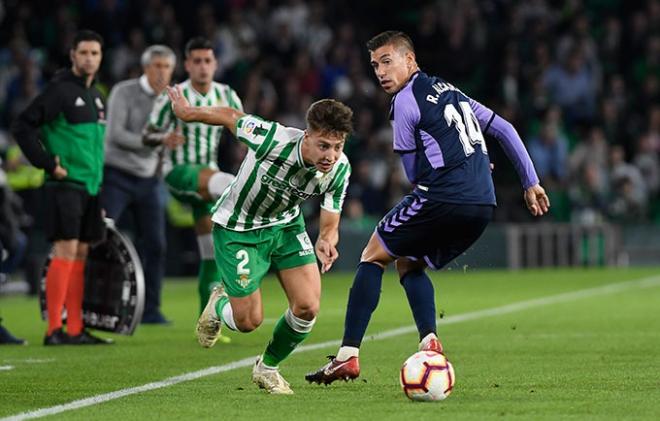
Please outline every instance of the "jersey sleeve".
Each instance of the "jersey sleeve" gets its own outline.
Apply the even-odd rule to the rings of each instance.
[[[513,126],[507,121],[499,116],[489,108],[470,98],[470,105],[478,121],[483,133],[495,137],[503,148],[508,158],[513,164],[521,180],[524,190],[532,186],[539,183],[539,179],[534,167],[533,163],[519,135]]]
[[[257,159],[263,158],[272,148],[274,144],[274,137],[278,127],[278,123],[264,120],[257,116],[248,114],[237,120],[236,135],[237,139],[246,145],[255,152]]]
[[[351,169],[350,163],[348,161],[338,164],[339,167],[328,191],[324,195],[321,204],[321,208],[328,211],[336,213],[340,213],[342,209],[348,186]]]
[[[230,102],[230,106],[235,109],[240,111],[244,111],[242,102],[235,90],[231,89],[230,90],[230,95],[229,93]]]
[[[393,107],[393,121],[392,119],[394,141],[393,139],[393,148],[395,152],[400,153],[412,152],[416,149],[415,134],[415,130],[420,121],[420,110],[411,88],[406,87],[394,98]]]
[[[157,131],[166,131],[174,124],[176,120],[171,107],[171,103],[166,92],[165,92],[160,95],[156,99],[148,120],[148,125],[151,129],[155,129]]]
[[[56,117],[62,110],[62,105],[61,100],[62,96],[61,89],[62,84],[50,83],[43,92],[34,99],[25,110],[20,113],[18,117],[11,126],[11,131],[19,146],[28,160],[36,167],[44,169],[47,173],[52,173],[56,166],[55,158],[45,148],[40,135],[40,127],[56,118]]]

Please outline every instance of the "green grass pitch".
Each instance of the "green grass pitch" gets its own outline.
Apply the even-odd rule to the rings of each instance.
[[[250,367],[245,366],[63,412],[49,417],[71,420],[186,419],[440,419],[576,419],[660,419],[660,269],[649,268],[621,270],[472,271],[455,270],[433,273],[438,313],[444,316],[438,331],[458,376],[453,394],[444,402],[422,403],[408,401],[398,386],[398,371],[403,361],[416,350],[418,339],[414,331],[384,338],[377,334],[414,324],[404,294],[393,272],[386,273],[381,298],[361,350],[362,375],[356,382],[340,382],[328,387],[306,384],[303,375],[325,363],[325,355],[336,353],[336,345],[294,353],[280,368],[296,393],[291,396],[269,396],[250,382]],[[203,350],[193,337],[197,306],[196,285],[189,280],[168,280],[164,286],[163,311],[174,323],[170,326],[139,326],[134,337],[116,337],[117,344],[109,347],[42,347],[45,324],[38,317],[36,299],[19,296],[0,297],[0,313],[11,332],[30,341],[28,347],[0,346],[0,419],[64,404],[242,360],[262,352],[276,320],[286,308],[286,300],[277,282],[271,276],[263,283],[265,322],[255,333],[231,334],[232,342]],[[331,274],[323,278],[322,308],[315,329],[305,345],[341,339],[345,303],[353,274]],[[628,282],[645,278],[651,280],[645,284]],[[600,288],[612,284],[623,285],[614,289]],[[586,291],[580,294],[556,296],[574,291]],[[509,306],[524,301],[526,306]]]

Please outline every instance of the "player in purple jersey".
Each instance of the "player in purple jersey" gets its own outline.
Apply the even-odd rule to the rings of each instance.
[[[420,337],[419,350],[444,351],[437,337],[433,285],[425,272],[425,268],[440,269],[469,248],[481,235],[490,221],[496,202],[484,133],[496,138],[513,164],[522,182],[525,202],[532,216],[540,216],[548,211],[550,204],[529,156],[518,134],[511,124],[446,81],[421,72],[417,64],[411,39],[400,31],[387,31],[376,36],[367,43],[373,69],[382,88],[393,95],[390,116],[394,132],[393,149],[400,155],[408,178],[415,188],[381,220],[363,252],[348,299],[343,341],[337,356],[318,370],[306,376],[307,381],[328,384],[339,379],[353,379],[359,376],[359,349],[372,313],[378,304],[384,268],[394,261],[407,296]]]

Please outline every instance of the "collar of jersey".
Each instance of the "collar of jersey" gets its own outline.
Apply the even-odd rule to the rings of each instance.
[[[189,78],[188,83],[188,87],[190,90],[190,92],[199,97],[203,99],[207,99],[207,95],[209,95],[212,91],[214,89],[209,89],[209,90],[206,95],[203,94],[199,92],[193,87],[192,83]]]
[[[406,84],[400,91],[402,90],[411,83],[420,75],[421,71],[419,69],[412,74],[410,78]]]

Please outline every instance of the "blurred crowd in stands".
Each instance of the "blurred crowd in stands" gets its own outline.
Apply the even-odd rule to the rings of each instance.
[[[0,154],[7,177],[0,177],[25,201],[23,222],[37,221],[40,175],[27,168],[7,131],[10,122],[35,96],[58,68],[69,66],[68,49],[75,30],[85,27],[100,32],[106,43],[99,81],[106,93],[116,82],[141,75],[140,56],[145,47],[155,43],[171,46],[180,58],[174,80],[183,81],[182,48],[188,38],[202,34],[213,42],[221,66],[215,79],[231,85],[239,93],[246,111],[296,127],[304,127],[304,110],[317,98],[332,97],[344,101],[355,110],[355,132],[345,148],[354,168],[344,214],[348,225],[373,229],[374,224],[410,187],[391,148],[392,136],[388,115],[390,98],[375,84],[364,42],[383,29],[405,30],[414,40],[419,64],[425,72],[442,76],[473,98],[490,107],[514,124],[529,150],[543,184],[551,194],[553,220],[592,223],[607,220],[626,222],[660,221],[660,1],[588,0],[452,0],[392,2],[372,1],[233,0],[187,1],[145,0],[56,0],[50,1],[0,0]],[[528,221],[519,180],[496,141],[488,141],[499,202],[497,221]],[[219,159],[221,168],[235,172],[246,150],[232,139],[223,139]],[[304,211],[312,216],[315,208],[309,205]]]

